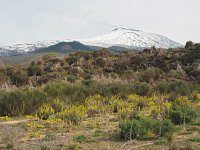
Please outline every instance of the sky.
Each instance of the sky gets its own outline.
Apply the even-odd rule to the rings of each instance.
[[[189,40],[196,42],[200,42],[200,14],[199,12],[200,0],[0,0],[0,45],[6,45],[20,43],[36,42],[42,40],[53,40],[72,39],[89,38],[105,34],[118,27],[137,29],[148,32],[161,34],[182,44]]]

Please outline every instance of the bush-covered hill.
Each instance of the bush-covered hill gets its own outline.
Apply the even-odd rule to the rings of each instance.
[[[103,84],[112,84],[113,82],[128,83],[134,83],[145,82],[154,85],[159,82],[170,81],[181,81],[187,83],[200,83],[200,44],[194,44],[191,42],[187,42],[185,48],[175,49],[167,49],[169,50],[152,48],[150,49],[145,49],[141,52],[128,52],[128,51],[117,54],[104,49],[92,52],[85,52],[81,51],[69,54],[69,56],[63,57],[59,57],[53,54],[53,53],[45,55],[43,58],[32,62],[29,66],[25,65],[16,66],[1,66],[0,75],[1,80],[0,85],[7,84],[17,86],[31,85],[36,86],[47,83],[52,80],[59,79],[67,80],[70,82],[89,81],[99,81]],[[105,80],[105,83],[102,81]]]
[[[82,50],[92,51],[92,49],[90,47],[83,44],[77,41],[72,41],[74,42],[61,42],[55,45],[53,45],[43,49],[40,49],[33,52],[36,53],[46,53],[50,52],[65,53],[73,52],[77,51]]]

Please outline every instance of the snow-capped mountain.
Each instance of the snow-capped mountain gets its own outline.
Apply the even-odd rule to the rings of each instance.
[[[71,40],[47,40],[45,41],[39,41],[35,43],[29,43],[17,44],[9,46],[1,46],[0,49],[0,56],[13,55],[22,54],[27,52],[31,52],[39,49],[48,47],[59,43],[64,41],[67,42]]]
[[[114,46],[118,46],[128,48],[148,48],[154,46],[158,48],[171,48],[182,47],[182,45],[176,42],[169,39],[162,35],[151,33],[147,33],[139,30],[122,28],[116,28],[111,32],[105,35],[100,36],[88,39],[82,40],[80,40],[80,42],[86,45],[97,46],[102,47],[106,47],[106,48]]]
[[[113,47],[111,48],[117,47],[121,49],[125,48],[126,49],[136,49],[141,50],[144,48],[148,48],[154,46],[157,48],[171,48],[182,47],[184,46],[163,36],[158,34],[151,33],[147,33],[139,30],[122,28],[118,28],[116,29],[115,29],[111,32],[110,33],[92,38],[87,39],[71,40],[68,39],[64,40],[52,40],[40,41],[35,43],[31,43],[17,44],[10,46],[0,46],[0,56],[14,55],[21,54],[28,52],[37,51],[35,50],[46,48],[50,46],[52,46],[61,42],[66,42],[79,41],[79,42],[91,47],[92,49],[95,47],[101,47],[108,48]]]

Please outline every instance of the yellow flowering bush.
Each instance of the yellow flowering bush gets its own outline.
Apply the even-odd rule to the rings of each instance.
[[[172,107],[172,103],[168,100],[168,96],[165,95],[159,96],[154,95],[153,97],[147,99],[148,103],[148,108],[146,108],[149,112],[149,114],[153,116],[155,118],[159,118],[163,119],[169,117],[169,114]]]
[[[86,109],[83,105],[77,105],[79,106],[73,105],[71,107],[57,114],[57,117],[61,118],[63,120],[69,124],[71,124],[78,125],[83,119],[85,117]]]
[[[130,118],[134,116],[134,112],[133,105],[128,103],[124,103],[124,106],[123,107],[119,109],[118,114],[119,118],[122,119]]]
[[[30,122],[32,123],[26,123],[24,126],[25,129],[30,130],[35,130],[43,128],[44,128],[46,127],[42,124],[34,122]]]
[[[131,103],[132,103],[133,107],[135,110],[136,111],[142,110],[143,108],[148,106],[149,104],[153,99],[152,97],[142,96],[135,94],[131,94],[133,95],[129,95],[127,99],[128,102]]]
[[[7,121],[11,120],[11,118],[7,116],[0,116],[0,121]]]
[[[108,112],[111,113],[116,113],[123,107],[124,103],[125,102],[121,99],[123,98],[119,98],[115,96],[113,96],[109,98],[109,104],[108,109],[109,107]]]
[[[37,115],[40,119],[46,120],[52,115],[56,112],[55,111],[52,107],[51,104],[45,104],[47,103],[44,104],[40,107],[38,112]]]
[[[89,117],[95,116],[97,114],[101,114],[105,113],[106,109],[106,98],[99,95],[94,95],[96,96],[91,96],[86,99],[85,101],[85,105],[87,109],[87,113]]]
[[[190,100],[189,100],[187,96],[182,96],[178,97],[175,101],[178,105],[185,107],[193,105],[192,104]]]
[[[50,118],[46,120],[45,119],[43,123],[46,125],[54,125],[63,123],[63,120],[59,118]]]
[[[200,102],[198,102],[197,105],[197,107],[200,107]]]
[[[64,111],[65,107],[65,103],[59,99],[54,99],[52,104],[52,108],[56,111],[54,112],[59,112]]]
[[[26,115],[25,118],[28,119],[36,119],[38,117],[34,115]]]
[[[133,118],[136,116],[147,116],[145,117],[151,116],[151,117],[164,120],[165,119],[170,118],[171,113],[176,106],[180,107],[183,114],[185,111],[184,109],[189,107],[193,108],[193,104],[191,100],[186,96],[181,96],[176,98],[174,102],[170,101],[168,95],[154,95],[150,97],[137,95],[136,94],[132,94],[128,95],[126,99],[123,99],[116,96],[105,97],[98,95],[91,96],[86,99],[83,105],[76,105],[66,106],[64,102],[60,101],[59,99],[55,99],[52,104],[45,104],[41,106],[38,112],[38,117],[44,120],[50,124],[54,124],[60,122],[67,122],[68,124],[77,125],[83,120],[85,116],[92,117],[98,115],[112,114],[117,113],[119,119]],[[196,106],[200,107],[200,102],[198,102]]]

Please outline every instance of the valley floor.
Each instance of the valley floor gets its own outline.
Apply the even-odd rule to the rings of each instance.
[[[38,150],[64,150],[71,149],[100,150],[159,150],[178,149],[182,149],[187,150],[192,149],[196,150],[200,149],[200,123],[195,124],[191,125],[187,125],[183,128],[174,134],[173,140],[170,142],[165,139],[157,139],[148,137],[140,140],[136,140],[124,141],[120,139],[119,132],[119,123],[117,117],[118,116],[107,115],[99,117],[86,118],[82,121],[80,125],[75,126],[71,126],[67,125],[63,122],[56,121],[56,119],[43,121],[36,118],[31,117],[23,118],[16,118],[12,119],[8,118],[3,121],[0,121],[0,149]]]

